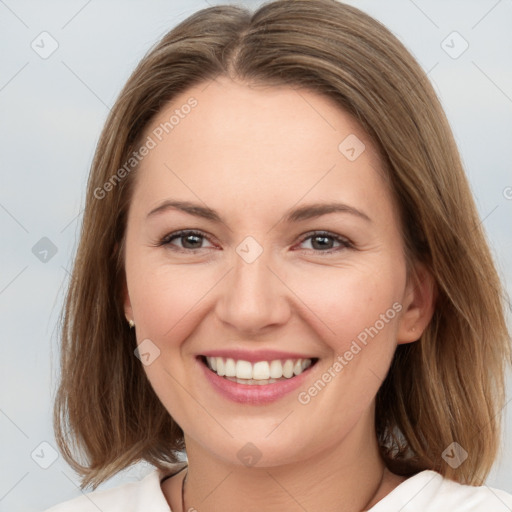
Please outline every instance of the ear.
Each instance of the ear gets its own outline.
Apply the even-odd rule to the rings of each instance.
[[[403,306],[403,311],[401,316],[397,334],[397,343],[402,344],[417,341],[421,336],[432,318],[435,308],[435,303],[437,294],[435,280],[431,273],[423,263],[415,263],[414,269],[409,276],[404,295]]]

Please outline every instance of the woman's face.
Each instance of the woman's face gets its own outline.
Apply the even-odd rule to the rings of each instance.
[[[422,328],[417,288],[408,283],[398,216],[378,158],[368,138],[352,118],[336,107],[330,99],[299,89],[242,85],[223,78],[188,89],[160,112],[146,132],[128,218],[125,259],[127,284],[125,315],[135,321],[137,340],[147,377],[164,406],[185,432],[187,445],[199,446],[211,455],[235,464],[278,465],[309,458],[345,443],[356,456],[363,453],[373,432],[374,398],[388,370],[396,345],[418,339]]]

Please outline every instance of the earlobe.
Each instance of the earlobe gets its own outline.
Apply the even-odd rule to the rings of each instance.
[[[406,290],[404,295],[403,310],[397,334],[397,343],[402,344],[417,341],[421,336],[431,320],[435,309],[436,295],[436,286],[434,277],[424,264],[420,263],[415,263],[415,269],[406,287]]]

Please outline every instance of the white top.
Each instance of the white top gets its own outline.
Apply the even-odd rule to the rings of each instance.
[[[512,512],[512,494],[485,486],[478,487],[460,484],[442,477],[439,473],[429,470],[425,470],[407,479],[371,508],[368,512],[503,512]],[[155,469],[140,481],[127,483],[111,489],[93,491],[45,510],[45,512],[105,512],[172,512],[161,489],[161,481],[166,475]]]

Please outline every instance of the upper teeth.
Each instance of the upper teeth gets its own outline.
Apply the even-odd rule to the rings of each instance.
[[[258,380],[277,379],[283,377],[290,378],[301,373],[312,364],[312,359],[302,359],[294,360],[290,359],[284,360],[260,361],[253,363],[243,360],[235,360],[231,358],[213,357],[206,357],[208,366],[220,376],[231,377],[235,377],[239,379],[251,379]]]

